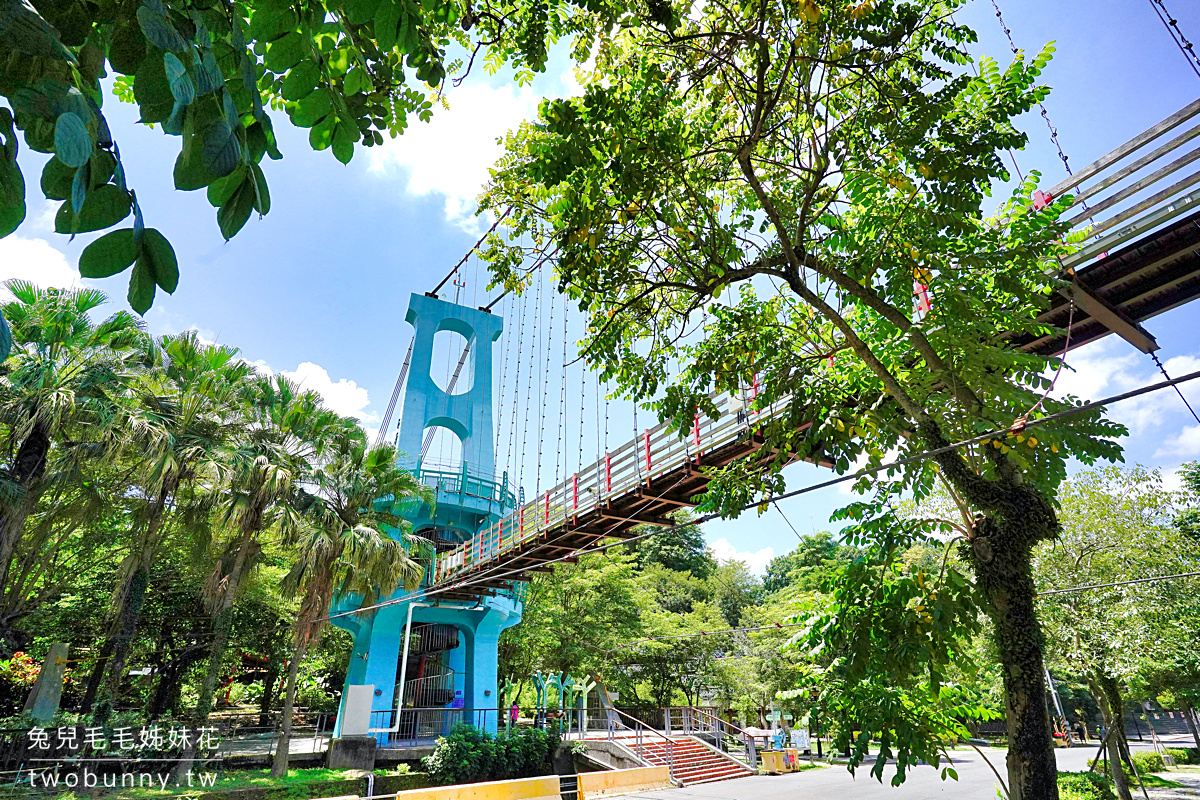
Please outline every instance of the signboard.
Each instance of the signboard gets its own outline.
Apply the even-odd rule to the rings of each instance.
[[[342,737],[367,735],[370,727],[370,718],[374,696],[375,685],[371,684],[365,685],[351,685],[347,687],[341,727],[341,733]]]
[[[796,728],[791,731],[791,746],[798,750],[805,750],[810,749],[810,739],[808,729]]]
[[[449,707],[455,709],[461,709],[465,707],[463,692],[462,690],[456,690],[455,693],[454,698]]]

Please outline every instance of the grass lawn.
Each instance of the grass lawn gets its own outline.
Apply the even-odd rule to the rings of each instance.
[[[303,769],[291,769],[285,778],[271,778],[269,769],[232,770],[219,774],[212,785],[201,787],[197,779],[190,788],[186,785],[162,788],[138,787],[113,788],[99,791],[100,796],[119,797],[131,800],[149,800],[155,798],[196,796],[208,792],[255,788],[290,789],[294,791],[285,792],[284,797],[308,798],[311,794],[304,789],[308,784],[348,780],[354,777],[347,771],[323,768]],[[57,800],[72,800],[78,796],[73,791],[51,795],[39,786],[38,790],[32,790],[27,787],[3,787],[0,791],[0,798],[48,798],[53,797]],[[393,775],[407,772],[407,767],[402,767],[397,770],[377,771],[376,775]],[[95,796],[97,789],[87,791],[87,796]]]

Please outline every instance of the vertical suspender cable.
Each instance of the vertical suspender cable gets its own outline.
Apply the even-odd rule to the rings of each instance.
[[[523,334],[527,309],[527,296],[522,292],[520,296],[520,304],[517,343],[515,376],[513,388],[514,397],[509,430],[509,447],[510,479],[515,480],[515,491],[520,495],[521,485],[520,477],[522,473],[516,454],[516,444],[517,416],[520,405],[520,383],[522,360]]]
[[[524,407],[522,436],[519,466],[521,478],[520,482],[524,485],[523,474],[527,452],[529,413],[529,406],[532,389],[532,377],[535,363],[537,362],[536,349],[534,345],[540,342],[537,325],[540,316],[538,308],[540,297],[535,291],[534,314],[534,323],[531,328],[535,341],[530,348],[531,359],[527,373],[527,380]]]
[[[543,349],[539,326],[538,344],[539,350],[543,351],[538,361],[539,368],[544,368],[544,377],[542,382],[541,401],[541,413],[537,425],[538,445],[537,443],[535,497],[540,496],[540,486],[548,389],[549,380],[550,346],[553,328],[554,304],[551,296],[549,320],[546,326],[546,341]],[[539,313],[540,317],[542,305],[542,284],[545,282],[539,279],[537,291]]]
[[[556,486],[565,480],[566,462],[563,439],[565,427],[565,402],[567,377],[566,372],[567,350],[567,313],[568,309],[567,298],[564,292],[563,296],[562,323],[562,351],[559,374],[560,382],[560,397],[556,446],[556,452],[554,482]],[[563,468],[563,473],[560,479],[560,461]]]
[[[505,379],[507,374],[509,357],[513,337],[510,335],[505,337],[501,366],[494,390],[497,398],[494,433],[495,439],[493,451],[498,459],[501,454],[500,446],[502,437],[503,415],[503,405],[506,384]],[[506,458],[503,471],[507,472],[508,466]],[[497,463],[497,471],[500,472],[500,465]],[[501,315],[502,319],[504,315],[502,311]]]

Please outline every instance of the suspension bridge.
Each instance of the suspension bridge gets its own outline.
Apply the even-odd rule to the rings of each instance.
[[[406,318],[414,332],[380,433],[385,436],[394,410],[403,396],[396,441],[403,465],[436,494],[436,503],[410,502],[403,513],[430,546],[428,573],[420,593],[397,593],[370,615],[345,615],[333,620],[356,638],[335,736],[369,735],[385,747],[431,741],[458,718],[495,731],[504,711],[497,685],[496,647],[501,631],[520,621],[528,580],[601,541],[632,537],[639,526],[672,524],[672,512],[695,506],[708,485],[708,471],[742,459],[773,458],[758,430],[779,409],[759,402],[758,385],[711,398],[717,415],[697,413],[690,432],[661,424],[638,430],[635,409],[632,431],[610,447],[607,406],[597,382],[591,409],[596,416],[596,457],[586,457],[583,432],[588,386],[580,365],[579,450],[574,465],[557,449],[552,472],[543,445],[556,420],[549,408],[558,394],[557,442],[565,442],[567,379],[534,381],[534,362],[567,364],[568,310],[537,282],[534,320],[524,318],[530,301],[510,298],[522,311],[515,320],[462,297],[464,283],[455,277],[466,257],[437,288],[454,278],[453,301],[432,293],[412,296]],[[1013,338],[1015,347],[1052,356],[1114,334],[1155,359],[1158,344],[1143,323],[1200,295],[1200,149],[1200,99],[1032,199],[1037,207],[1067,193],[1075,197],[1065,223],[1086,241],[1060,264],[1067,284],[1040,319],[1057,332]],[[611,715],[614,725],[634,737],[643,761],[676,766],[673,754],[688,749],[663,732]],[[446,330],[463,337],[459,354],[447,353],[444,380],[435,380],[435,339]],[[437,429],[451,438],[451,458],[432,458]],[[537,444],[529,444],[529,412],[539,398],[543,409],[533,420]],[[534,460],[532,491],[526,496],[521,466]],[[507,324],[511,338],[499,356],[492,353]],[[524,430],[517,422],[524,380]],[[334,611],[353,611],[353,603],[344,603]],[[511,392],[511,407],[499,406]]]

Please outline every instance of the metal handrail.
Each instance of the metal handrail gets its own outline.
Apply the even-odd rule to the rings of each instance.
[[[741,735],[741,740],[745,748],[747,764],[753,768],[757,767],[757,749],[755,735],[725,720],[705,709],[693,706],[679,707],[684,713],[683,717],[685,728],[685,733],[693,733],[688,728],[692,715],[702,715],[709,718],[709,729],[697,732],[712,732],[716,741],[716,748],[725,753],[724,742],[725,729],[730,729]],[[664,714],[669,726],[671,708],[666,708]]]
[[[661,739],[665,742],[664,751],[670,776],[673,780],[676,774],[674,760],[674,741],[668,736],[638,719],[614,707],[610,710],[636,724],[632,729],[635,733],[635,742],[634,753],[641,760],[646,761],[650,760],[644,756],[645,746],[643,739],[643,731],[648,731]],[[615,740],[615,728],[610,719],[610,723],[608,727],[608,740]]]

